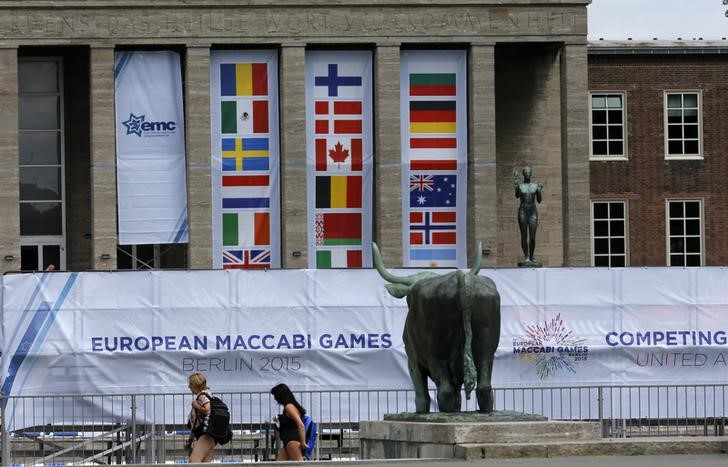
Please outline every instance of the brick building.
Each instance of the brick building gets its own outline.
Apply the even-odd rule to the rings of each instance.
[[[615,42],[598,41],[589,44],[590,138],[590,178],[592,213],[592,264],[599,266],[712,266],[728,264],[727,214],[728,196],[724,183],[728,173],[728,43],[700,41],[675,42],[657,41],[640,43],[631,41]]]

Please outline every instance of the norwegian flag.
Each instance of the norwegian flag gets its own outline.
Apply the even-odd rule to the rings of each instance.
[[[241,250],[223,250],[223,269],[267,269],[271,267],[271,261],[270,250],[266,249],[245,249]]]
[[[315,134],[353,134],[357,135],[362,134],[362,101],[315,101]]]
[[[456,211],[414,211],[409,214],[410,219],[409,228],[411,245],[455,245],[457,241],[456,236]]]

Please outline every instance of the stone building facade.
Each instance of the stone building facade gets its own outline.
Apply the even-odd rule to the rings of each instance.
[[[592,42],[589,47],[590,137],[590,179],[592,210],[593,264],[603,266],[715,266],[728,264],[728,250],[726,237],[728,194],[724,187],[728,171],[728,83],[728,44],[724,41],[652,41]]]
[[[535,256],[547,266],[581,266],[590,264],[588,133],[586,7],[590,0],[428,1],[378,0],[342,0],[334,3],[322,0],[259,0],[125,1],[98,0],[86,1],[7,1],[0,4],[0,176],[3,182],[0,192],[0,266],[4,272],[21,269],[21,252],[38,255],[45,248],[42,237],[21,234],[21,140],[30,136],[19,129],[22,95],[24,64],[40,58],[56,58],[64,76],[57,93],[62,99],[62,163],[64,231],[57,246],[63,251],[61,267],[70,270],[110,270],[125,262],[117,238],[114,105],[114,51],[126,49],[169,49],[181,52],[184,89],[189,225],[190,243],[172,248],[161,267],[211,268],[212,264],[210,182],[210,53],[217,49],[265,48],[278,50],[280,108],[282,268],[306,268],[306,200],[302,198],[306,156],[305,151],[304,66],[306,50],[370,50],[373,54],[375,167],[373,236],[390,266],[402,264],[400,97],[400,55],[403,50],[458,49],[468,52],[468,181],[467,238],[468,252],[481,240],[487,251],[486,266],[515,266],[521,256],[512,177],[514,169],[531,164],[535,180],[545,185]]]

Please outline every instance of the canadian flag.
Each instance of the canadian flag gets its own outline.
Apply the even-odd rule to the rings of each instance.
[[[362,171],[362,139],[349,137],[329,137],[327,138],[316,138],[315,142],[316,162],[316,171],[339,171],[343,172],[354,171]]]

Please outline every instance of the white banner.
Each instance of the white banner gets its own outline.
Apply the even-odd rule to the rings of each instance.
[[[308,210],[308,263],[310,268],[352,268],[371,267],[372,196],[373,174],[372,109],[372,54],[368,51],[307,51],[306,57],[307,190]]]
[[[408,267],[466,267],[467,164],[467,118],[466,51],[402,51],[401,56],[401,113],[403,240],[403,266]]]
[[[273,50],[245,51],[213,51],[211,55],[211,94],[213,267],[229,269],[255,269],[280,268],[280,185],[277,51]]]
[[[390,297],[376,271],[279,270],[275,271],[217,271],[26,274],[3,276],[3,395],[47,395],[73,393],[140,393],[185,391],[187,374],[202,370],[219,391],[267,390],[282,380],[299,390],[378,389],[411,389],[401,336],[407,311],[405,300]],[[495,280],[502,298],[502,330],[492,379],[496,387],[570,386],[624,384],[724,383],[728,361],[728,301],[725,294],[728,270],[720,268],[674,269],[667,268],[629,269],[502,269],[484,272]]]
[[[115,53],[115,84],[118,212],[119,245],[185,243],[188,239],[188,223],[186,189],[185,144],[180,57],[176,51],[128,51]]]

